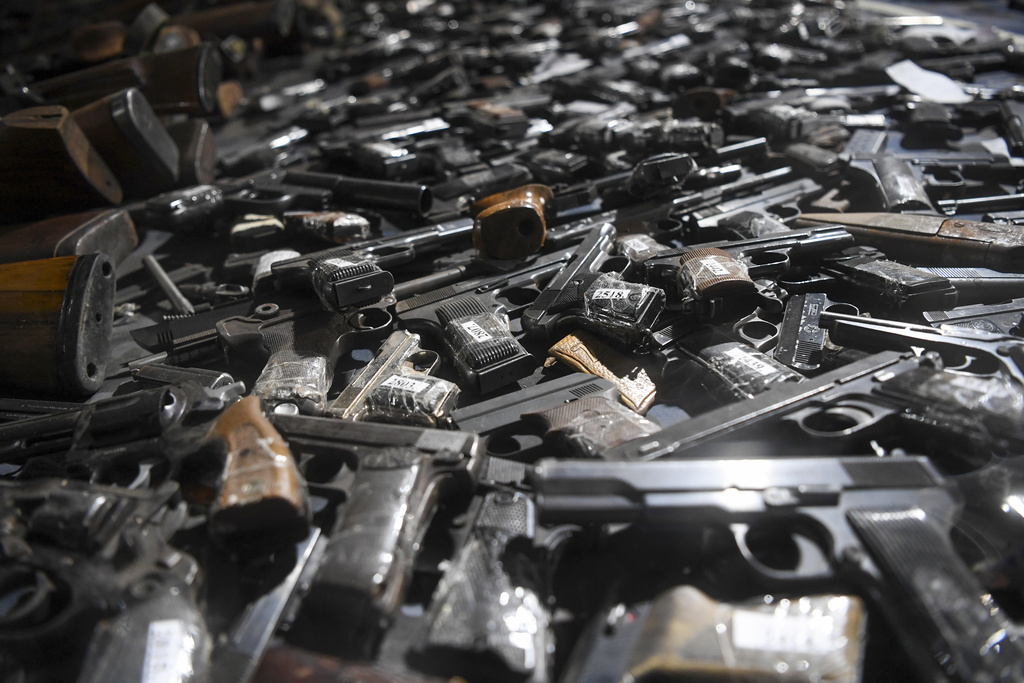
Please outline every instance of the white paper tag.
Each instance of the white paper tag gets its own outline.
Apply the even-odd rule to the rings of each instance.
[[[637,237],[630,237],[623,240],[623,244],[628,248],[640,251],[645,251],[650,248],[648,244],[644,239]]]
[[[973,98],[969,95],[954,81],[946,75],[924,69],[910,60],[903,60],[887,67],[885,71],[893,81],[915,94],[928,101],[946,104],[963,104],[971,102]]]
[[[629,290],[619,289],[599,288],[601,289],[596,290],[593,296],[593,300],[621,300],[628,299],[629,295]]]
[[[702,266],[712,272],[712,274],[720,276],[729,276],[729,270],[714,257],[704,257],[699,261]]]
[[[345,260],[338,258],[333,258],[323,261],[324,265],[333,266],[340,268],[348,267],[356,265],[356,263]]]
[[[406,377],[397,375],[393,375],[382,382],[380,386],[390,388],[399,389],[397,390],[413,393],[419,393],[429,388],[429,384],[425,382],[416,380]]]
[[[179,683],[185,672],[181,665],[188,660],[188,643],[192,641],[188,636],[185,624],[179,620],[162,620],[153,622],[149,625],[141,679],[141,683]]]
[[[465,331],[477,342],[483,342],[492,340],[495,338],[475,321],[467,321],[460,324]]]
[[[738,347],[733,347],[724,352],[725,355],[733,359],[753,371],[763,376],[767,376],[775,373],[777,371],[771,365]]]
[[[734,647],[750,650],[763,650],[781,653],[794,653],[825,654],[835,650],[835,637],[833,633],[835,623],[833,617],[824,615],[793,614],[779,615],[742,610],[735,610],[732,621]]]

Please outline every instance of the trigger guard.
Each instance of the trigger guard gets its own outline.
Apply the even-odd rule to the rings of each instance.
[[[838,404],[821,407],[811,407],[796,412],[783,419],[793,422],[807,435],[818,438],[840,438],[869,435],[885,419],[895,411],[872,403],[853,401],[845,401]]]
[[[741,555],[751,569],[766,579],[781,581],[798,579],[802,581],[832,578],[832,572],[827,555],[815,542],[806,536],[795,531],[790,533],[790,538],[796,545],[799,552],[799,564],[791,569],[781,569],[769,566],[760,560],[747,543],[747,535],[751,530],[750,524],[730,524],[730,529]]]

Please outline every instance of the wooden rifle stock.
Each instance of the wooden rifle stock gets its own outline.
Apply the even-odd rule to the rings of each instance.
[[[42,106],[13,112],[0,121],[0,217],[6,222],[38,218],[51,213],[76,211],[105,204],[119,204],[123,197],[121,186],[111,170],[90,142],[68,110],[62,106]]]
[[[294,0],[263,0],[238,2],[171,17],[171,23],[187,26],[194,29],[204,36],[215,36],[222,38],[233,35],[245,38],[262,37],[266,38],[285,37],[291,32],[296,14],[296,6]]]
[[[196,185],[212,184],[217,175],[217,150],[212,130],[206,120],[195,118],[169,125],[165,127],[177,146],[179,153],[178,184],[184,187]]]
[[[68,256],[0,265],[0,373],[0,387],[48,394],[89,395],[98,390],[104,379],[108,357],[115,283],[114,266],[105,254],[90,254],[83,256]]]
[[[9,263],[62,256],[78,256],[93,253],[104,253],[115,263],[120,263],[138,245],[138,238],[133,221],[126,210],[115,209],[88,212],[59,216],[28,224],[0,227],[0,263]]]
[[[137,88],[132,87],[106,96],[72,112],[75,120],[118,179],[127,197],[147,197],[171,189],[179,178],[179,151],[174,141],[164,128],[147,100]]]
[[[100,98],[130,87],[136,87],[143,93],[156,113],[161,115],[181,113],[203,115],[213,112],[216,106],[216,88],[221,79],[222,63],[218,51],[209,42],[197,46],[171,52],[121,59],[33,83],[31,88],[48,102],[74,108],[81,107]]]

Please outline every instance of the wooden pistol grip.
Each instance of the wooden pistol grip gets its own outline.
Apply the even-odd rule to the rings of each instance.
[[[308,534],[310,509],[306,487],[287,444],[262,412],[260,398],[249,395],[226,409],[210,430],[209,439],[223,441],[226,451],[221,488],[210,512],[211,533],[227,541],[278,541],[297,542]]]
[[[553,198],[553,191],[545,185],[531,184],[485,197],[474,204],[472,210],[475,215],[473,234],[474,246],[484,258],[511,259],[524,257],[536,252],[543,246],[546,235],[546,215],[549,203]]]
[[[644,369],[638,366],[628,357],[607,345],[595,335],[583,330],[579,330],[555,343],[548,351],[555,358],[576,370],[604,378],[614,383],[619,391],[622,402],[631,409],[642,415],[650,409],[656,399],[656,387]]]

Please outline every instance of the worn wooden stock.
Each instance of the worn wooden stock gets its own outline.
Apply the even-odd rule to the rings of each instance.
[[[218,51],[209,42],[197,46],[166,53],[120,59],[34,83],[31,88],[49,103],[75,108],[81,107],[105,96],[130,87],[136,87],[143,93],[156,113],[161,115],[181,113],[203,115],[213,112],[216,105],[216,88],[221,78],[222,64]]]
[[[211,184],[216,177],[217,153],[214,137],[207,120],[197,118],[178,122],[165,127],[178,148],[179,154],[178,185],[183,186]]]
[[[104,381],[109,349],[115,279],[113,264],[105,254],[91,254],[84,256],[68,256],[0,265],[0,373],[0,389],[39,393],[83,396],[93,394]]]
[[[59,216],[32,223],[0,227],[0,263],[9,263],[62,256],[76,256],[94,253],[104,253],[115,263],[119,263],[138,245],[138,238],[133,221],[126,210],[117,209],[93,211]]]
[[[0,223],[34,219],[55,213],[66,213],[107,204],[119,204],[123,196],[121,187],[112,171],[92,145],[69,111],[61,106],[41,106],[10,113],[0,123]]]
[[[223,38],[233,34],[243,38],[287,36],[291,31],[294,24],[296,9],[294,0],[266,0],[237,2],[194,12],[175,16],[171,19],[172,23],[191,27],[204,36],[214,36]]]
[[[179,151],[174,141],[164,128],[146,99],[137,88],[129,88],[107,96],[71,112],[75,119],[94,147],[114,173],[127,197],[147,197],[172,189],[178,179],[179,167]]]

